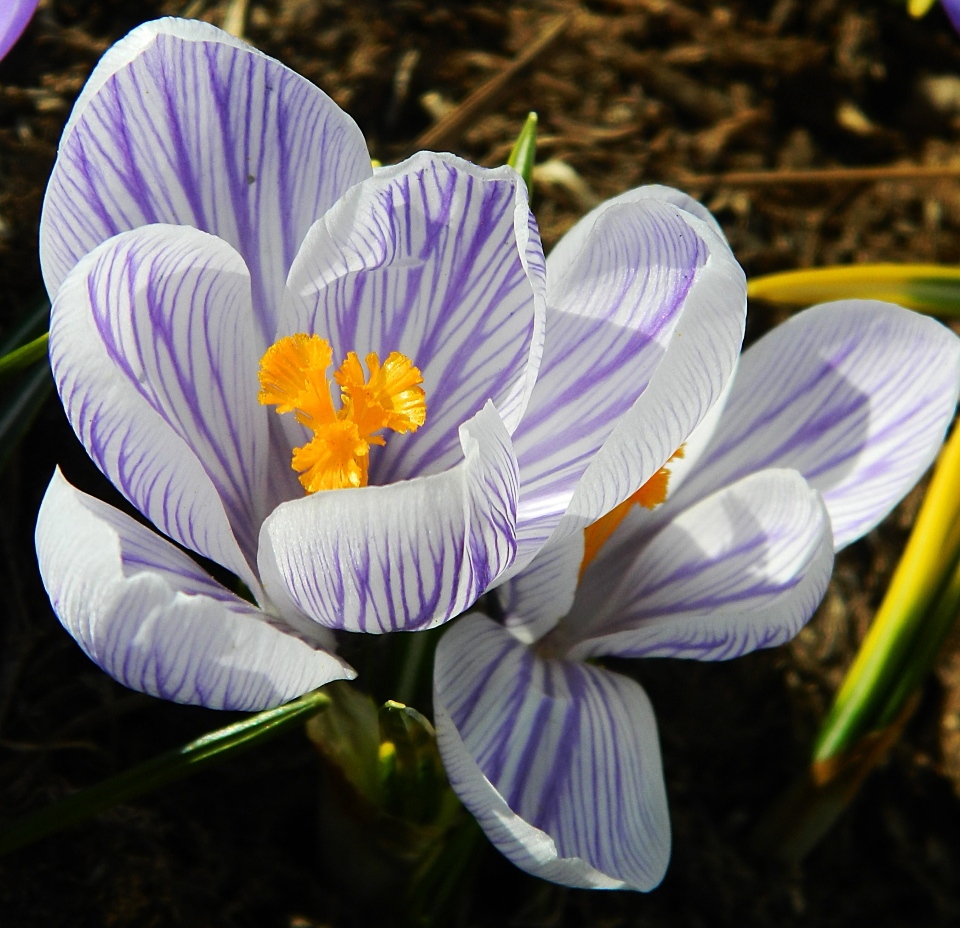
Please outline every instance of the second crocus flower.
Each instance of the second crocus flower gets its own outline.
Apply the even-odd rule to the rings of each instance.
[[[598,658],[678,657],[720,661],[787,641],[805,624],[826,591],[836,551],[870,530],[902,498],[932,461],[954,412],[960,383],[960,340],[940,323],[898,307],[868,300],[815,306],[780,326],[744,353],[725,404],[717,408],[653,481],[584,532],[548,543],[529,566],[498,589],[502,620],[467,615],[445,635],[436,653],[434,702],[440,748],[452,785],[496,847],[520,867],[540,877],[571,886],[649,890],[661,882],[670,854],[670,828],[655,719],[647,696],[637,681],[596,664]]]

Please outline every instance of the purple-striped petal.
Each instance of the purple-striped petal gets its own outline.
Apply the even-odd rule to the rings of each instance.
[[[945,12],[955,29],[960,33],[960,0],[940,0]]]
[[[6,55],[22,34],[38,6],[39,0],[4,0],[0,7],[0,60]]]
[[[265,522],[261,533],[260,570],[266,593],[272,598],[276,589],[286,590],[298,608],[326,627],[373,633],[429,628],[444,622],[468,608],[512,560],[515,550],[517,467],[507,432],[492,403],[461,428],[462,462],[444,473],[383,486],[323,491],[279,507]]]
[[[538,232],[528,207],[525,187],[511,168],[482,169],[449,155],[422,153],[354,188],[310,231],[291,272],[282,326],[285,333],[314,332],[330,341],[337,364],[348,352],[388,354],[397,350],[410,357],[423,373],[427,402],[426,424],[415,433],[393,438],[371,454],[370,483],[380,484],[443,471],[460,459],[459,428],[492,399],[511,434],[520,419],[536,377],[543,334],[544,268]]]
[[[594,226],[609,206],[631,204],[652,200],[670,204],[706,223],[721,240],[726,241],[722,228],[710,211],[699,202],[682,191],[662,185],[652,184],[634,188],[605,201],[583,216],[560,240],[552,250],[548,261],[551,275],[562,275],[564,271],[576,258],[594,232]]]
[[[543,361],[530,406],[514,438],[521,467],[521,496],[518,533],[521,547],[514,570],[524,565],[555,529],[561,535],[577,532],[630,495],[661,467],[717,400],[733,368],[742,339],[746,282],[727,245],[706,222],[662,199],[641,199],[609,206],[597,216],[579,251],[562,268],[549,258],[549,303]]]
[[[42,579],[60,621],[93,661],[125,686],[169,700],[221,709],[258,710],[272,707],[333,680],[354,677],[354,671],[315,641],[307,641],[215,582],[181,551],[125,514],[73,488],[57,470],[41,505],[35,534]]]
[[[482,616],[467,616],[444,636],[436,653],[434,701],[438,742],[451,785],[498,849],[521,869],[551,881],[577,887],[651,890],[661,881],[669,858],[670,832],[656,724],[648,698],[639,685],[623,676],[581,663],[541,659],[504,629]]]
[[[300,75],[213,27],[197,21],[163,19],[140,26],[107,53],[79,99],[67,126],[46,196],[41,225],[41,261],[48,292],[53,295],[68,272],[82,256],[116,233],[151,223],[184,224],[215,234],[237,248],[251,272],[254,305],[264,346],[273,340],[286,276],[307,229],[352,185],[372,172],[360,129],[321,91]]]
[[[698,503],[675,518],[639,550],[626,523],[583,577],[573,609],[555,633],[559,639],[551,647],[562,647],[569,657],[579,659],[604,654],[631,657],[657,656],[720,660],[783,643],[793,637],[813,613],[826,591],[834,560],[829,518],[820,497],[796,471],[772,470],[754,474]]]
[[[935,320],[890,304],[853,300],[820,305],[799,314],[753,345],[743,355],[731,396],[715,437],[697,469],[673,500],[679,506],[763,468],[784,467],[798,470],[823,495],[832,523],[837,550],[872,529],[916,482],[935,457],[954,412],[960,387],[960,339]]]
[[[266,409],[257,403],[257,348],[251,311],[249,276],[241,258],[229,245],[210,235],[186,227],[150,226],[124,233],[103,244],[80,262],[58,291],[51,314],[50,354],[55,379],[70,422],[96,464],[140,511],[173,539],[241,574],[257,588],[248,564],[255,564],[259,526],[274,504],[268,494],[269,452]]]
[[[495,589],[499,604],[504,614],[504,623],[518,640],[528,643],[536,641],[552,629],[560,619],[568,613],[573,604],[578,585],[580,568],[584,553],[584,533],[576,533],[570,536],[548,542],[528,566]]]

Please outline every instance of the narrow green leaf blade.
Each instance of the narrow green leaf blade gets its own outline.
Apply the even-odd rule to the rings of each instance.
[[[0,358],[0,379],[29,366],[46,357],[49,333],[45,333],[37,338],[20,347],[13,350]]]
[[[205,735],[178,749],[168,752],[96,785],[83,790],[14,823],[0,832],[0,854],[6,853],[85,820],[113,806],[186,777],[204,767],[223,761],[251,748],[326,709],[332,700],[321,690],[316,690],[278,708],[259,713],[250,718]]]
[[[527,187],[529,193],[532,189],[532,175],[536,152],[538,116],[536,112],[530,112],[507,160],[507,164],[515,169],[522,177]]]
[[[48,326],[51,308],[48,300],[42,300],[34,309],[21,319],[17,323],[12,330],[0,338],[0,356],[5,355],[44,333]]]
[[[960,428],[955,428],[942,452],[906,548],[873,623],[822,726],[814,747],[813,763],[824,763],[852,748],[863,735],[883,727],[898,714],[910,692],[904,690],[904,683],[921,679],[937,654],[932,637],[943,639],[956,613],[951,604],[960,597],[960,590],[954,589],[960,564]]]

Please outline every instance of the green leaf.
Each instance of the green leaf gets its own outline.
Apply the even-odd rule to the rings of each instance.
[[[325,688],[331,699],[331,706],[328,711],[311,719],[307,726],[307,735],[329,762],[340,770],[347,782],[373,807],[380,807],[382,795],[380,769],[380,733],[378,709],[373,699],[346,681],[336,681]]]
[[[907,699],[931,667],[940,645],[952,626],[960,601],[960,428],[956,428],[942,452],[906,548],[873,623],[822,726],[814,747],[814,763],[824,763],[854,747],[864,735],[883,728],[898,716]]]
[[[44,300],[31,312],[21,319],[12,331],[0,339],[0,356],[5,355],[44,333],[48,325],[50,314],[50,305],[48,301]]]
[[[278,708],[259,713],[250,718],[210,733],[187,744],[96,785],[80,791],[13,824],[0,832],[0,854],[8,852],[85,820],[113,806],[186,777],[207,766],[224,761],[275,736],[328,707],[331,699],[321,690],[316,690]]]
[[[44,333],[37,338],[22,346],[0,357],[0,379],[29,366],[46,357],[49,333]]]
[[[861,264],[848,266],[799,270],[756,277],[748,281],[748,297],[796,306],[805,306],[832,300],[855,298],[885,300],[925,313],[950,318],[960,318],[960,267],[930,264]]]
[[[515,169],[522,177],[527,187],[528,191],[532,191],[532,175],[536,152],[538,118],[536,112],[530,112],[513,147],[507,160],[507,164]]]

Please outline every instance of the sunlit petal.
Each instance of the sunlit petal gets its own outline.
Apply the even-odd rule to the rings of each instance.
[[[352,119],[306,79],[240,41],[203,22],[167,18],[144,24],[110,49],[91,76],[70,117],[46,195],[41,225],[41,263],[48,292],[53,295],[68,272],[83,255],[117,233],[151,223],[184,224],[218,235],[238,250],[251,272],[254,311],[264,347],[273,339],[286,276],[307,229],[353,184],[372,173],[363,137]]]
[[[426,628],[440,624],[468,608],[514,558],[517,468],[506,429],[491,403],[461,428],[462,462],[443,473],[383,486],[324,491],[280,506],[263,524],[260,549],[260,572],[268,597],[279,587],[287,592],[299,609],[327,627],[375,633]]]
[[[57,471],[50,485],[39,513],[36,536],[41,576],[60,620],[94,662],[126,686],[170,700],[221,709],[257,710],[275,706],[332,680],[353,677],[353,671],[336,656],[322,649],[317,641],[310,642],[215,582],[181,551],[119,511],[73,488]]]
[[[434,702],[439,745],[452,787],[498,849],[521,868],[540,877],[571,886],[650,890],[662,880],[670,852],[670,833],[656,725],[649,701],[640,686],[630,679],[583,663],[542,660],[504,629],[482,616],[467,616],[443,637],[436,654]]]

